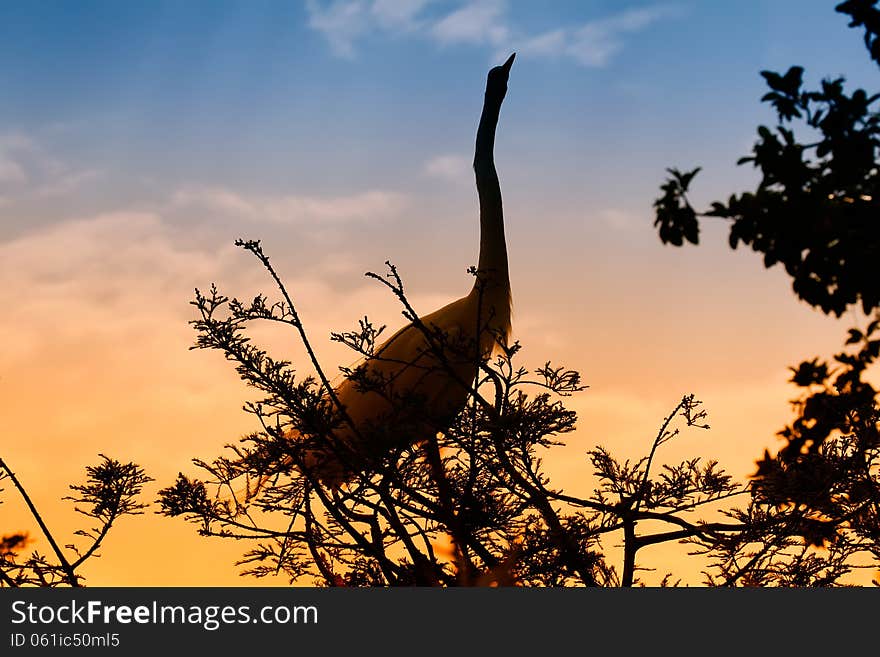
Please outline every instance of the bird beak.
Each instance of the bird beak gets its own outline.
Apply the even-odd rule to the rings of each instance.
[[[506,72],[504,73],[508,73],[512,65],[516,55],[514,51],[502,66],[502,69]]]

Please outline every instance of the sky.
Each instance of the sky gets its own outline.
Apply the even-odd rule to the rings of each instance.
[[[664,247],[655,234],[651,207],[668,167],[703,167],[691,199],[699,205],[755,184],[756,173],[735,161],[750,151],[758,123],[773,123],[759,70],[805,66],[807,84],[844,74],[853,86],[877,81],[860,37],[828,1],[784,0],[701,1],[309,0],[302,2],[36,2],[0,3],[0,379],[1,455],[15,469],[53,528],[65,537],[80,521],[62,497],[99,453],[139,462],[156,481],[144,491],[148,501],[180,471],[195,474],[190,458],[210,458],[255,427],[240,405],[252,396],[220,354],[192,351],[193,290],[215,283],[232,296],[274,291],[260,264],[232,244],[236,238],[260,239],[292,293],[321,360],[332,370],[353,360],[328,334],[353,327],[364,314],[393,330],[404,322],[395,301],[363,272],[381,271],[387,259],[398,265],[415,308],[426,313],[468,292],[478,244],[476,197],[470,165],[487,70],[517,52],[498,128],[495,158],[502,187],[514,304],[513,333],[523,343],[522,364],[540,366],[548,359],[579,370],[590,388],[568,402],[579,414],[578,431],[545,460],[552,481],[586,495],[592,471],[584,453],[597,443],[626,458],[644,454],[665,414],[689,391],[706,403],[712,430],[686,432],[659,455],[671,462],[696,454],[717,459],[738,477],[745,476],[791,415],[788,367],[808,357],[833,353],[857,315],[829,319],[797,301],[783,272],[764,269],[758,255],[728,249],[724,224],[705,223],[699,248]],[[90,585],[248,585],[233,565],[243,545],[199,538],[185,522],[148,515],[123,519],[107,539],[104,556],[83,569]],[[8,486],[0,510],[0,530],[34,529]],[[256,334],[277,355],[299,363],[303,355],[293,335],[266,331]],[[684,547],[645,549],[645,563],[672,570]]]

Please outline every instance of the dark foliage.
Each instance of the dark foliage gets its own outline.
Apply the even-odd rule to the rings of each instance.
[[[880,94],[869,94],[861,88],[846,94],[843,78],[824,80],[816,91],[803,89],[803,68],[794,65],[784,74],[766,71],[761,72],[770,90],[761,99],[773,105],[780,123],[773,129],[760,125],[752,156],[741,158],[739,164],[750,163],[760,170],[762,179],[754,191],[731,195],[727,201],[712,202],[710,210],[698,214],[687,198],[688,189],[699,168],[685,173],[670,168],[671,176],[662,187],[663,196],[655,202],[657,228],[662,241],[681,247],[685,240],[697,245],[700,215],[730,220],[729,244],[734,249],[741,243],[762,254],[765,267],[781,264],[793,280],[793,291],[806,302],[836,316],[858,302],[866,314],[880,306],[880,278],[876,270],[880,257],[880,170],[877,163],[880,150],[880,114],[876,111]],[[838,5],[837,10],[850,16],[852,26],[865,26],[865,42],[874,60],[880,65],[880,42],[877,38],[880,13],[876,1],[852,0]],[[811,139],[802,142],[795,125]]]
[[[645,456],[635,462],[619,460],[601,445],[586,453],[595,475],[584,496],[554,488],[542,465],[543,454],[575,427],[576,417],[562,402],[585,389],[577,372],[548,364],[531,371],[515,364],[521,352],[518,342],[492,360],[483,360],[466,408],[437,438],[377,453],[352,481],[335,488],[322,484],[301,455],[310,445],[332,450],[340,414],[333,408],[328,379],[316,360],[314,375],[299,378],[290,363],[274,360],[247,338],[247,326],[258,321],[282,322],[297,330],[313,355],[289,294],[257,242],[240,242],[268,268],[284,300],[273,304],[263,295],[248,304],[226,296],[213,287],[208,295],[195,293],[197,348],[220,350],[262,398],[244,405],[261,427],[211,462],[195,460],[203,480],[180,474],[174,484],[160,491],[161,514],[188,519],[202,535],[251,542],[240,561],[244,573],[258,577],[279,574],[325,586],[400,586],[420,585],[629,586],[639,583],[638,551],[666,541],[685,541],[705,557],[707,583],[721,585],[836,585],[878,557],[877,449],[861,449],[862,468],[858,474],[848,464],[861,433],[824,437],[822,451],[827,461],[847,470],[833,473],[832,491],[822,500],[813,495],[809,504],[791,501],[805,490],[802,484],[786,482],[786,471],[764,469],[753,483],[737,484],[715,461],[693,458],[680,463],[657,465],[659,450],[685,427],[708,430],[705,411],[693,395],[684,396],[662,423]],[[354,331],[331,334],[366,357],[373,354],[378,330],[364,317]],[[808,387],[825,386],[834,372],[818,361],[798,367],[794,380]],[[407,300],[397,272],[391,266],[388,278],[378,276],[402,302],[406,318],[419,317]],[[441,363],[449,342],[421,324],[418,329],[431,333]],[[344,377],[357,378],[364,368],[342,369]],[[621,546],[619,565],[612,565],[611,549]],[[384,381],[363,381],[381,391]],[[844,371],[835,382],[854,379]],[[875,326],[863,336],[870,345]],[[672,584],[671,573],[661,583]]]
[[[751,528],[743,533],[689,537],[700,553],[709,554],[715,571],[706,573],[708,583],[799,586],[828,585],[855,567],[871,567],[871,559],[851,559],[859,553],[878,556],[878,452],[880,448],[878,392],[865,376],[880,356],[880,276],[876,275],[880,254],[880,165],[880,116],[874,107],[880,96],[858,89],[847,96],[842,78],[823,81],[818,91],[803,90],[803,68],[794,65],[784,74],[761,72],[771,90],[761,99],[772,104],[780,121],[775,131],[760,125],[752,156],[740,159],[759,168],[763,177],[756,191],[731,195],[727,202],[713,202],[709,211],[697,214],[686,195],[698,168],[685,174],[673,169],[655,206],[660,239],[669,244],[698,243],[699,215],[730,220],[730,247],[743,243],[763,254],[766,268],[780,262],[792,278],[795,294],[810,304],[837,317],[858,301],[866,314],[875,313],[865,328],[850,328],[844,349],[830,363],[813,358],[792,369],[792,381],[803,393],[793,402],[797,417],[778,434],[786,443],[775,455],[766,450],[751,483],[751,498],[748,508],[725,514]],[[851,16],[850,27],[865,27],[864,40],[872,59],[880,65],[880,11],[875,0],[851,0],[837,5],[837,11]],[[803,144],[795,134],[794,122],[817,138]]]
[[[874,61],[880,64],[880,27],[880,11],[877,7],[877,0],[847,0],[837,5],[836,10],[851,17],[849,27],[856,27],[863,26],[865,31],[864,36],[864,41]]]
[[[0,537],[0,587],[38,586],[42,587],[81,586],[84,578],[77,572],[88,559],[99,556],[99,549],[114,523],[124,515],[140,515],[146,506],[135,499],[141,493],[143,485],[153,480],[138,466],[132,463],[122,463],[101,454],[102,462],[86,468],[87,478],[85,483],[69,486],[74,495],[63,498],[74,503],[75,511],[90,519],[89,524],[73,534],[87,540],[85,547],[72,543],[60,546],[24,487],[7,463],[0,458],[0,481],[10,481],[28,508],[42,535],[51,548],[51,555],[34,551],[25,556],[22,551],[35,541],[24,531]]]

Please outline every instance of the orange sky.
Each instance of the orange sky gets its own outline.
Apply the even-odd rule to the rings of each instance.
[[[191,285],[217,281],[223,289],[243,295],[270,288],[255,260],[231,246],[210,255],[180,248],[155,214],[129,213],[100,216],[55,226],[0,246],[0,277],[9,283],[0,292],[7,313],[0,359],[4,366],[0,383],[5,428],[4,453],[63,542],[80,520],[60,498],[99,452],[140,463],[155,480],[143,496],[148,501],[181,470],[194,473],[189,458],[216,456],[221,445],[255,428],[240,408],[249,393],[218,353],[190,351]],[[736,475],[748,474],[763,447],[775,445],[774,433],[789,419],[787,365],[837,345],[843,326],[796,303],[779,272],[759,272],[762,286],[739,287],[741,276],[753,278],[758,264],[750,254],[715,250],[721,264],[708,274],[701,250],[677,251],[656,245],[657,272],[627,257],[597,266],[585,259],[562,266],[585,272],[580,279],[560,277],[551,266],[528,262],[528,245],[516,237],[517,212],[510,210],[511,254],[516,310],[513,330],[525,346],[521,360],[535,367],[548,358],[581,370],[590,389],[569,401],[580,414],[579,430],[567,438],[568,445],[546,458],[547,472],[568,491],[585,493],[591,471],[582,454],[599,443],[623,457],[638,457],[649,445],[660,420],[684,393],[694,391],[710,411],[711,431],[689,431],[661,450],[661,457],[670,461],[699,454],[718,459]],[[185,522],[149,515],[123,519],[107,540],[103,557],[82,570],[91,585],[201,585],[246,584],[231,565],[244,545],[199,538]],[[323,282],[321,269],[298,277],[283,244],[266,246],[289,285],[321,356],[330,364],[347,363],[350,355],[325,339],[328,331],[349,327],[366,311],[378,321],[399,325],[396,303],[377,285],[368,281],[342,293]],[[416,309],[438,306],[468,284],[462,267],[452,267],[445,295],[410,286]],[[3,513],[4,530],[35,529],[9,490]],[[259,332],[274,353],[299,359],[294,337],[275,332]],[[642,554],[646,561],[671,550],[659,548]],[[667,568],[685,568],[673,554]],[[358,279],[354,266],[341,268]],[[427,260],[444,260],[436,251]]]

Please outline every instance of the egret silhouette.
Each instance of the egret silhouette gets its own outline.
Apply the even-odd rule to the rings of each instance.
[[[349,480],[391,449],[433,440],[438,432],[444,431],[465,406],[482,360],[490,356],[499,346],[506,346],[511,331],[511,295],[500,186],[494,162],[494,141],[501,105],[506,94],[509,72],[515,57],[514,52],[503,65],[492,68],[488,74],[483,107],[477,133],[473,163],[479,199],[480,236],[478,264],[473,287],[467,295],[405,326],[382,344],[361,365],[360,376],[346,378],[329,397],[339,405],[340,420],[330,440],[314,441],[303,452],[302,461],[308,471],[323,484],[335,487]],[[296,441],[301,436],[288,434],[287,438]],[[365,380],[373,381],[373,385],[364,385]]]

